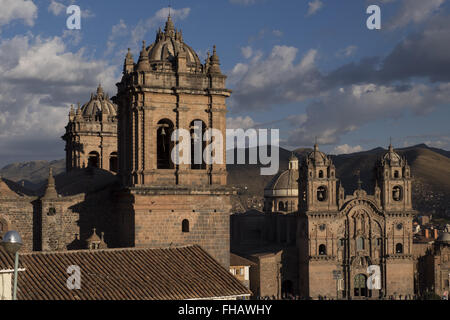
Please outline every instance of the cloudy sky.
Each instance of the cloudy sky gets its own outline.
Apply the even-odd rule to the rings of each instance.
[[[215,43],[233,95],[229,102],[228,125],[233,128],[280,128],[281,145],[287,148],[310,147],[316,138],[324,151],[337,154],[364,150],[387,145],[391,136],[394,145],[400,147],[422,143],[450,150],[450,0],[285,0],[281,1],[271,0],[171,0],[175,26],[182,29],[185,42],[195,49],[202,61]],[[112,97],[115,93],[115,83],[120,79],[123,60],[129,46],[137,58],[141,41],[153,42],[157,28],[164,25],[168,12],[168,1],[116,0],[77,1],[67,0],[0,0],[0,139],[0,166],[17,161],[62,159],[64,155],[63,135],[70,104],[85,103],[100,81]],[[66,7],[75,3],[82,8],[81,30],[66,30]],[[371,3],[381,6],[382,30],[368,30],[366,9]]]

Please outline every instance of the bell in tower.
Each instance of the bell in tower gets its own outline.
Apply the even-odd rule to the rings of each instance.
[[[377,177],[377,185],[379,186],[381,195],[381,203],[386,211],[395,210],[407,210],[412,209],[411,192],[412,194],[412,179],[410,175],[410,168],[405,158],[403,158],[395,151],[391,143],[386,154],[384,154],[382,158],[378,160],[376,167]]]
[[[337,198],[336,200],[337,189],[336,185],[337,181],[335,174],[335,167],[331,159],[319,150],[317,143],[316,143],[313,150],[303,161],[300,169],[299,188],[299,205],[300,211],[306,212],[311,211],[337,211]]]
[[[205,132],[212,129],[226,137],[226,100],[232,93],[226,87],[226,77],[219,68],[220,62],[215,48],[213,57],[204,65],[194,50],[184,42],[181,30],[177,30],[169,14],[164,31],[158,30],[155,42],[148,46],[143,42],[138,61],[134,63],[130,51],[126,56],[122,80],[117,84],[118,88],[116,99],[119,109],[118,133],[119,161],[119,173],[124,187],[118,198],[118,212],[131,228],[121,230],[125,245],[163,247],[175,245],[200,245],[228,269],[229,263],[229,221],[232,189],[227,186],[226,160],[204,163],[204,151],[212,142],[207,140]],[[195,164],[189,163],[192,155],[198,154],[184,148],[182,157],[187,162],[180,162],[175,156],[180,142],[189,146],[200,145],[200,161]],[[191,225],[187,232],[182,226],[187,223]],[[189,133],[199,127],[199,132],[193,135]],[[222,154],[226,155],[226,145],[223,144]],[[182,140],[176,140],[179,134]]]

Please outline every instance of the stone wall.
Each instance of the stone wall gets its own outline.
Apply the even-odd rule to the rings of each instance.
[[[6,222],[6,229],[18,231],[22,238],[23,243],[23,247],[21,248],[21,252],[28,252],[33,250],[35,244],[33,242],[34,237],[33,236],[35,228],[35,224],[38,223],[33,216],[34,207],[33,206],[33,202],[36,198],[26,197],[17,197],[17,199],[0,199],[0,218],[4,222]]]
[[[171,191],[165,190],[153,191],[146,194],[121,195],[118,201],[118,213],[121,221],[128,225],[121,227],[121,238],[126,244],[134,240],[133,245],[137,247],[166,247],[179,245],[196,244],[201,246],[224,266],[228,269],[229,265],[230,240],[229,223],[229,212],[231,208],[230,197],[224,193],[195,192],[184,190],[171,189]],[[183,220],[187,220],[189,225],[189,232],[182,232]]]

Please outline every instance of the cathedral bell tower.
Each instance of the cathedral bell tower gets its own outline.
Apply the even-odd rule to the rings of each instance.
[[[121,228],[122,242],[127,246],[161,247],[196,244],[200,245],[227,268],[229,264],[229,216],[231,208],[231,189],[227,187],[226,155],[226,99],[232,92],[226,88],[226,77],[221,71],[216,46],[203,64],[193,49],[184,42],[182,31],[176,29],[169,14],[164,30],[158,29],[154,43],[149,46],[143,44],[136,64],[130,51],[125,56],[122,80],[117,84],[118,90],[116,98],[119,113],[118,130],[119,172],[124,188],[118,199],[118,213],[122,218]],[[172,140],[174,131],[186,133],[177,141]],[[211,149],[215,161],[205,161],[204,157]],[[190,147],[179,152],[178,145],[182,142]],[[213,139],[208,139],[209,129],[214,129]],[[173,161],[175,152],[184,161]],[[210,147],[211,141],[215,141],[215,147]],[[220,147],[219,139],[224,139]]]
[[[118,85],[117,101],[119,106],[119,173],[125,185],[130,186],[171,185],[226,185],[226,162],[224,156],[221,163],[206,164],[204,160],[196,158],[195,163],[174,163],[171,156],[175,143],[171,136],[175,129],[185,129],[191,133],[192,144],[198,138],[202,139],[206,131],[211,128],[221,131],[224,140],[226,135],[226,99],[232,92],[225,87],[226,76],[221,73],[219,56],[214,45],[213,53],[204,64],[201,63],[195,51],[184,42],[181,30],[176,30],[171,17],[169,15],[164,31],[157,30],[155,42],[149,46],[143,43],[138,62],[134,63],[130,50],[125,56],[123,78]],[[223,139],[222,155],[226,155],[226,145]],[[202,152],[209,143],[205,142],[202,145]],[[194,130],[199,128],[200,134],[194,134]]]
[[[384,210],[391,211],[412,210],[412,179],[410,169],[406,159],[399,156],[394,150],[392,145],[390,145],[387,153],[378,162],[376,167],[377,183],[379,185],[381,193],[381,203]]]
[[[318,144],[314,144],[314,149],[304,160],[300,169],[299,184],[299,209],[300,213],[316,211],[322,212],[325,211],[338,211],[336,196],[337,192],[337,181],[335,173],[335,167],[331,159],[318,149]]]

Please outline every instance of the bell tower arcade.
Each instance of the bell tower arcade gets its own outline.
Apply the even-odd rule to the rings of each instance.
[[[216,46],[203,64],[193,49],[184,42],[182,31],[176,29],[169,14],[164,30],[157,30],[154,43],[147,47],[144,41],[136,64],[130,50],[125,57],[122,81],[117,84],[118,92],[116,99],[119,113],[118,130],[119,174],[125,188],[118,200],[119,213],[122,220],[120,233],[126,246],[161,247],[175,245],[199,244],[227,268],[229,264],[229,216],[231,208],[230,189],[226,186],[227,176],[225,155],[226,119],[226,99],[232,92],[226,88],[226,77],[221,71]],[[185,151],[193,151],[200,146],[201,156],[211,141],[196,142],[206,136],[209,129],[214,129],[222,135],[223,142],[217,153],[222,153],[223,159],[206,163],[198,154],[184,155]],[[188,138],[187,144],[192,150],[183,149],[181,157],[195,161],[174,162],[172,156],[176,144]],[[186,134],[177,142],[171,138],[176,129],[185,129]]]

